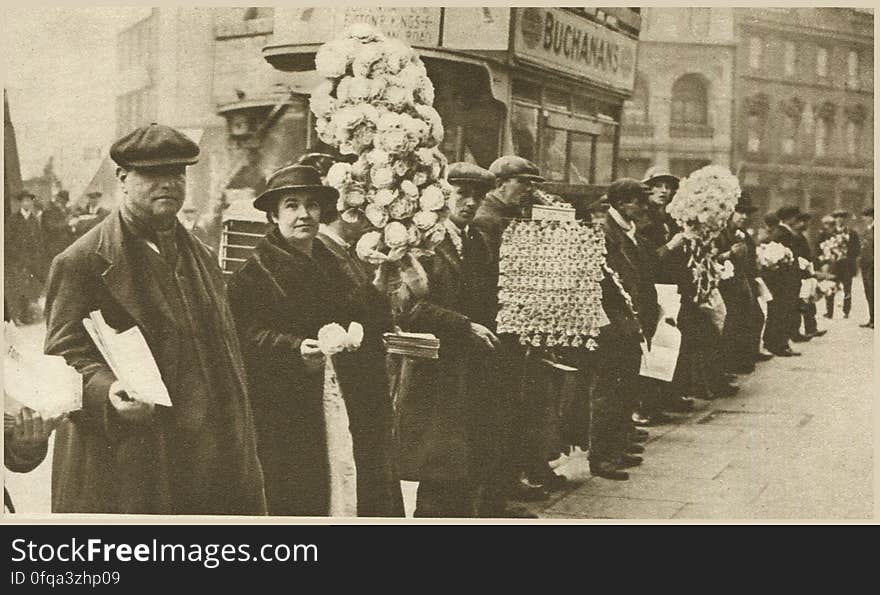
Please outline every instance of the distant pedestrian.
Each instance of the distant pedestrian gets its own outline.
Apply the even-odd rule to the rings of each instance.
[[[860,266],[862,277],[869,313],[869,320],[860,326],[873,329],[874,325],[874,239],[874,211],[873,207],[869,207],[864,210],[862,214],[865,226],[861,249]]]
[[[17,197],[20,204],[19,210],[9,216],[6,226],[5,241],[5,289],[14,321],[21,324],[31,324],[39,318],[35,303],[42,293],[45,280],[46,255],[43,230],[35,206],[35,195],[27,191],[22,191]]]
[[[99,223],[108,215],[110,210],[101,205],[101,199],[103,195],[100,191],[92,191],[87,194],[87,204],[75,212],[74,216],[71,220],[71,227],[75,237],[80,237]]]
[[[69,246],[75,238],[70,227],[70,221],[72,216],[69,206],[69,194],[67,190],[60,190],[41,215],[41,221],[46,249],[47,269],[53,258]]]

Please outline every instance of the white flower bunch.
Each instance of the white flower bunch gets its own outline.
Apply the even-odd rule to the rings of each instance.
[[[739,181],[727,168],[717,165],[710,165],[700,169],[681,181],[675,196],[667,207],[667,211],[680,225],[689,239],[707,242],[716,237],[724,228],[733,212],[741,194]]]
[[[357,322],[351,322],[347,330],[338,323],[333,323],[325,325],[318,331],[317,337],[320,351],[326,356],[331,356],[344,351],[355,351],[360,348],[363,340],[364,334],[363,326]]]
[[[441,183],[448,162],[438,148],[444,134],[442,120],[433,106],[434,88],[426,69],[415,51],[400,40],[388,38],[370,25],[356,24],[345,31],[340,38],[325,43],[315,55],[316,70],[326,79],[314,89],[309,106],[316,118],[316,129],[321,141],[338,148],[341,153],[359,155],[355,164],[335,164],[327,174],[326,183],[341,192],[337,207],[350,219],[360,211],[377,230],[362,237],[357,248],[361,258],[374,262],[399,259],[406,253],[433,249],[445,236],[447,191]]]
[[[792,251],[788,248],[777,242],[768,242],[757,246],[757,256],[758,264],[761,269],[770,270],[775,269],[785,264],[794,262],[794,257]]]

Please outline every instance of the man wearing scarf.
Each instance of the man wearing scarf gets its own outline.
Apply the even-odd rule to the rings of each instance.
[[[156,514],[265,514],[262,471],[257,457],[255,433],[241,355],[220,269],[210,251],[182,227],[176,217],[185,196],[186,166],[197,162],[198,146],[173,128],[152,124],[130,132],[110,147],[124,197],[120,207],[53,260],[48,289],[46,354],[61,355],[84,376],[83,408],[59,429],[55,445],[52,499],[53,512]],[[117,332],[138,326],[158,366],[174,406],[169,408],[152,405],[141,395],[127,393],[85,332],[82,321],[97,309]]]

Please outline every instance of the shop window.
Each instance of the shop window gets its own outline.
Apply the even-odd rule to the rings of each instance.
[[[570,160],[569,171],[569,182],[577,184],[589,184],[591,177],[591,169],[593,161],[593,154],[594,136],[582,133],[570,132],[571,142]]]
[[[545,98],[544,105],[549,108],[556,109],[567,112],[571,110],[571,99],[569,93],[548,87],[545,91]]]
[[[760,70],[762,65],[763,41],[760,37],[752,36],[749,40],[749,60],[750,68],[755,71]]]
[[[515,100],[537,104],[541,104],[541,90],[540,86],[526,81],[518,80],[514,80],[512,88],[513,96]]]
[[[847,87],[854,89],[859,89],[860,85],[859,74],[859,53],[851,49],[848,54],[847,61]]]
[[[817,51],[816,60],[816,73],[817,77],[824,79],[828,77],[828,53],[827,48],[819,47]]]
[[[611,124],[605,124],[602,128],[602,134],[597,138],[595,156],[595,176],[594,183],[598,185],[605,185],[610,184],[613,178],[613,157],[616,126]]]
[[[786,41],[784,44],[784,72],[786,76],[791,77],[795,75],[796,51],[796,47],[794,41]]]
[[[697,74],[688,74],[681,77],[673,84],[672,93],[672,111],[671,120],[673,124],[686,124],[705,125],[707,121],[707,86],[702,76]]]
[[[512,133],[512,138],[515,154],[533,161],[537,161],[536,148],[537,144],[536,139],[536,135],[538,128],[538,122],[539,112],[538,108],[514,103],[512,109],[511,119]]]
[[[567,151],[567,132],[563,130],[548,127],[544,127],[542,131],[541,140],[541,155],[540,162],[543,174],[548,180],[562,182],[566,181]]]
[[[624,124],[646,124],[649,120],[649,92],[647,82],[641,74],[637,76],[632,97],[624,104]]]

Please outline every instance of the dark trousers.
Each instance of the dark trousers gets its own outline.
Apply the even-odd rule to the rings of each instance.
[[[842,284],[844,293],[843,308],[843,312],[846,317],[851,311],[852,299],[852,276],[848,275],[846,276],[839,276],[838,281]],[[830,318],[833,316],[834,306],[836,295],[832,294],[831,296],[826,297],[826,316]]]
[[[421,481],[418,486],[416,508],[413,516],[421,518],[473,518],[477,516],[477,491],[469,481]]]
[[[803,321],[804,333],[807,335],[811,335],[816,333],[818,329],[817,320],[817,307],[814,301],[805,302],[803,300],[800,305],[800,317]],[[795,334],[799,332],[800,320],[798,320],[798,328],[795,329]]]
[[[789,347],[788,341],[795,326],[799,326],[800,315],[799,302],[799,296],[800,280],[786,279],[770,287],[773,298],[768,304],[767,322],[764,334],[764,345],[771,351],[782,351]]]
[[[599,347],[597,360],[596,382],[591,401],[590,458],[592,462],[615,462],[624,451],[630,439],[633,428],[631,417],[639,400],[639,371],[641,354],[638,338],[615,337]]]
[[[869,321],[874,322],[874,281],[873,279],[874,275],[873,268],[864,267],[862,270],[862,277],[866,299],[867,301],[869,313]]]

